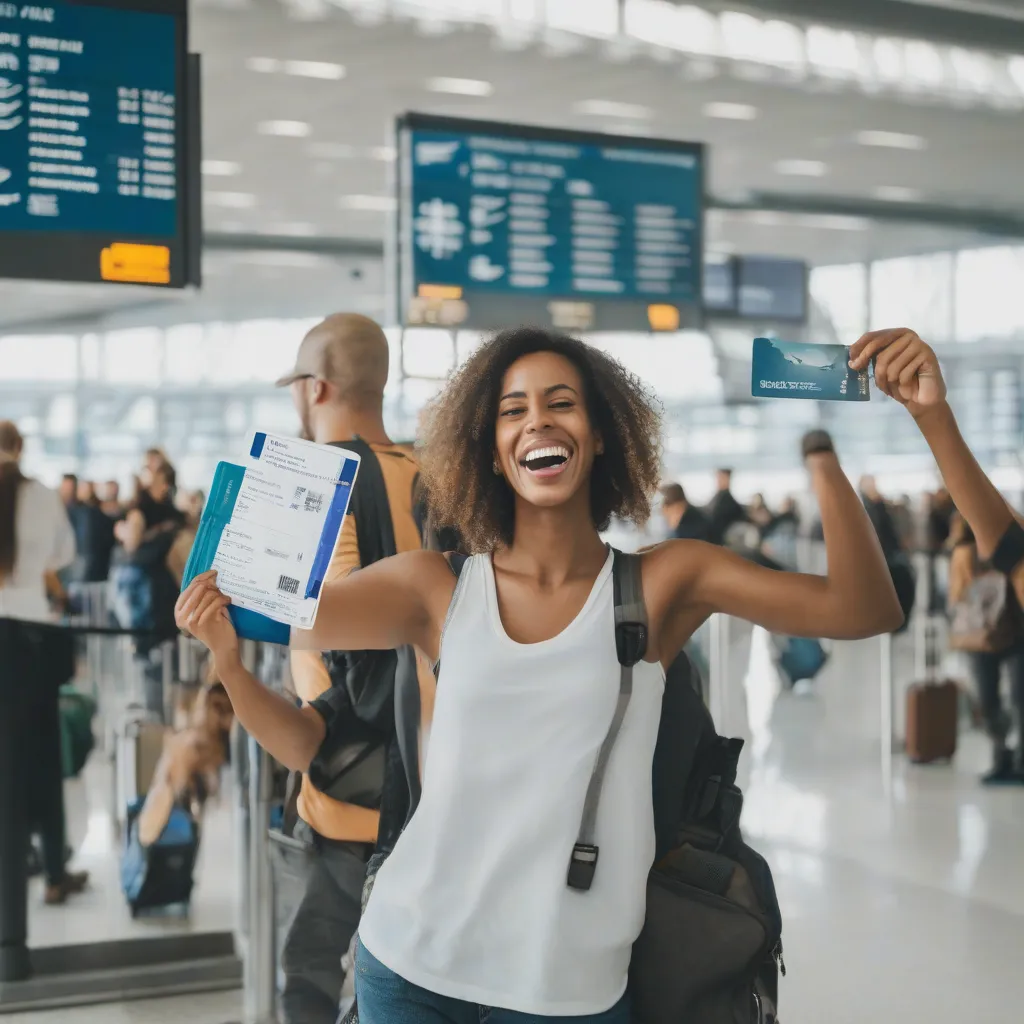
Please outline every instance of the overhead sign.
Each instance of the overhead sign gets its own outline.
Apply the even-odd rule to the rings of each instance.
[[[189,87],[185,0],[53,0],[39,4],[0,2],[0,276],[83,281],[114,281],[176,286],[198,281],[194,208],[199,127],[188,123],[198,100]]]
[[[764,320],[804,321],[807,316],[808,273],[806,264],[798,260],[751,256],[738,258],[736,274],[737,286],[737,311],[740,317]]]
[[[581,133],[409,114],[399,120],[398,211],[394,267],[396,314],[406,324],[436,323],[484,328],[527,322],[584,329],[672,330],[699,322],[702,271],[703,151],[699,144]]]
[[[706,312],[717,314],[735,314],[737,309],[736,260],[730,256],[706,258],[703,269],[703,304]]]

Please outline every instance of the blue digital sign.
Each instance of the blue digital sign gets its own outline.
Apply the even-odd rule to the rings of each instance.
[[[509,318],[538,321],[551,313],[551,302],[567,304],[554,310],[587,319],[583,306],[591,308],[590,321],[559,326],[653,326],[646,313],[651,305],[671,305],[686,319],[700,306],[702,271],[702,148],[696,144],[595,135],[408,115],[400,124],[399,241],[405,322],[421,322],[425,304],[437,298],[461,301],[465,324],[495,326]]]
[[[705,261],[703,271],[703,303],[706,311],[712,313],[735,314],[737,309],[736,264],[732,257],[708,257]]]
[[[193,96],[186,97],[185,0],[51,0],[38,3],[0,1],[0,227],[7,256],[0,256],[0,276],[33,276],[85,280],[117,280],[169,284],[184,284],[183,250],[186,227],[187,132],[185,122]]]
[[[106,231],[166,237],[175,233],[177,212],[177,64],[175,22],[171,15],[53,2],[37,7],[0,2],[0,197],[0,230],[55,230]]]
[[[805,321],[807,314],[807,295],[808,281],[807,266],[803,261],[779,258],[750,256],[739,258],[737,272],[737,310],[740,317],[765,320]]]

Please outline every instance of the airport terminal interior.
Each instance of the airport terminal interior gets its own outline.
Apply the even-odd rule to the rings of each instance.
[[[0,500],[5,460],[59,494],[75,546],[47,578],[48,619],[74,652],[58,701],[67,869],[55,885],[41,834],[12,780],[40,773],[0,754],[0,1024],[332,1024],[353,1002],[348,988],[320,1015],[285,998],[307,865],[288,829],[293,780],[233,717],[203,644],[173,627],[159,635],[139,581],[153,578],[132,524],[166,538],[158,569],[180,586],[224,495],[223,465],[258,463],[267,436],[294,440],[306,429],[294,400],[321,372],[298,347],[326,316],[356,313],[381,325],[390,360],[382,412],[388,436],[414,458],[432,400],[498,329],[526,324],[577,336],[618,361],[655,396],[662,414],[660,489],[643,526],[613,518],[602,538],[634,553],[703,523],[709,540],[770,568],[827,576],[821,513],[800,446],[810,431],[826,431],[874,527],[906,620],[897,633],[852,640],[785,636],[719,613],[686,646],[717,733],[745,741],[738,765],[742,838],[768,862],[782,915],[782,942],[764,951],[778,977],[777,1004],[728,1016],[686,1011],[676,1024],[949,1024],[1006,1021],[1019,1012],[1024,930],[1024,640],[973,648],[958,630],[957,555],[974,537],[913,417],[847,364],[848,348],[870,330],[911,330],[934,349],[964,441],[1010,506],[1024,507],[1024,0],[0,0]],[[0,697],[0,745],[31,755],[31,728],[19,719],[12,620],[20,620],[0,519]],[[301,698],[287,649],[267,636],[244,640],[240,659],[266,687]],[[169,790],[175,756],[200,750],[187,787]],[[163,784],[169,803],[149,842],[149,799]],[[321,513],[322,497],[298,487],[292,508]],[[301,582],[284,574],[277,589],[294,595]],[[327,959],[349,956],[348,937]]]

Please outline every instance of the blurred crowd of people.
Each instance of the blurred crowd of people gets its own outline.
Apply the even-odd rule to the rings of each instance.
[[[801,514],[797,498],[788,495],[774,509],[759,492],[754,494],[747,505],[742,504],[732,493],[732,470],[723,468],[716,471],[716,493],[704,507],[691,503],[680,483],[668,483],[661,488],[661,508],[669,536],[680,539],[697,539],[733,548],[742,552],[758,552],[787,568],[795,566],[794,547],[797,536],[815,540],[822,540],[820,518]],[[943,488],[924,494],[916,506],[909,494],[893,499],[882,495],[874,476],[864,475],[859,482],[859,491],[887,559],[919,551],[938,555],[951,550],[957,540],[958,515],[947,490]]]
[[[152,448],[146,451],[142,467],[134,477],[132,494],[123,499],[119,482],[114,479],[99,483],[68,473],[62,479],[59,490],[75,535],[77,559],[61,575],[63,582],[86,583],[106,582],[110,577],[112,567],[122,560],[120,554],[133,554],[156,534],[176,534],[183,530],[194,530],[202,511],[204,496],[201,491],[178,490],[176,470],[161,448]]]
[[[796,544],[801,522],[796,500],[788,496],[775,511],[771,509],[762,494],[755,494],[748,505],[744,506],[732,493],[732,470],[722,468],[716,472],[716,493],[705,507],[690,503],[682,486],[677,483],[665,484],[661,490],[662,514],[670,536],[679,539],[701,540],[728,547],[771,567],[791,568],[796,566]]]

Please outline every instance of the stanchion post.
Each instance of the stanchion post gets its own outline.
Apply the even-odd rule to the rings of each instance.
[[[276,983],[274,920],[274,901],[269,846],[270,808],[272,796],[272,766],[270,756],[249,736],[248,741],[249,776],[248,885],[249,928],[243,976],[245,1024],[275,1024]]]
[[[236,719],[231,735],[231,757],[235,792],[234,813],[235,852],[236,858],[236,941],[239,948],[239,955],[246,960],[251,918],[249,874],[250,864],[249,854],[251,823],[250,819],[249,776],[250,769],[248,735]],[[240,651],[243,663],[247,669],[254,672],[256,665],[256,648],[253,642],[243,639]]]
[[[276,1020],[276,956],[273,879],[271,870],[269,842],[270,813],[273,794],[273,761],[253,738],[238,730],[236,749],[245,762],[246,774],[238,776],[239,794],[239,888],[240,920],[244,933],[243,964],[243,1008],[245,1024],[273,1024]],[[260,649],[253,641],[242,641],[242,661],[249,670],[258,675]]]
[[[28,803],[23,777],[26,768],[27,718],[28,699],[24,691],[28,680],[16,670],[14,648],[18,624],[0,620],[0,723],[0,983],[20,981],[30,976],[30,963],[27,942],[27,854],[29,846]]]
[[[885,633],[880,636],[880,721],[881,773],[884,793],[888,795],[892,793],[893,762],[893,634]]]
[[[174,725],[175,689],[174,667],[176,648],[176,640],[167,640],[160,645],[161,668],[161,681],[163,712],[163,724],[169,727]]]
[[[721,729],[725,727],[725,717],[727,702],[729,623],[728,617],[722,614],[714,614],[710,621],[709,693],[708,704],[710,712],[717,728]]]

